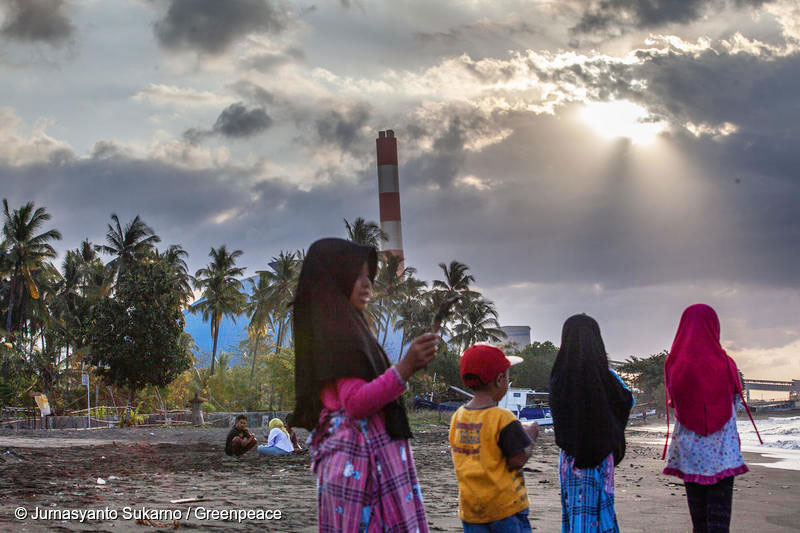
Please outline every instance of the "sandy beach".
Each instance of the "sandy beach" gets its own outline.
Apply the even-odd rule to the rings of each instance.
[[[225,429],[136,428],[120,429],[37,431],[0,431],[0,531],[136,531],[182,529],[201,531],[231,529],[246,531],[315,531],[315,481],[309,469],[309,456],[263,457],[251,453],[237,459],[223,455]],[[660,448],[654,444],[654,433],[631,427],[627,456],[616,472],[616,508],[622,532],[688,532],[691,528],[683,487],[679,480],[661,474]],[[751,466],[751,472],[736,479],[732,531],[763,533],[800,530],[800,471]],[[432,531],[461,531],[457,513],[457,488],[444,427],[431,425],[417,430],[412,445]],[[531,502],[532,525],[536,531],[560,532],[560,505],[557,468],[558,456],[552,433],[541,436],[534,457],[526,464],[525,477]],[[79,516],[65,520],[53,515],[54,510],[86,513],[82,523]],[[747,463],[768,463],[774,460],[747,452]],[[266,511],[281,510],[281,519],[266,519]],[[21,507],[29,517],[16,519]],[[247,513],[262,513],[248,519]],[[194,501],[169,503],[181,499]],[[231,513],[227,521],[222,514]]]

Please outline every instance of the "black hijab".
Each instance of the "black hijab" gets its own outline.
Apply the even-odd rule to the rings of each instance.
[[[320,393],[325,384],[339,378],[356,377],[369,381],[378,377],[390,367],[389,360],[370,330],[363,315],[350,304],[349,297],[365,262],[368,267],[370,281],[374,280],[377,269],[377,252],[373,247],[363,246],[342,239],[328,238],[315,241],[308,250],[300,274],[293,307],[293,333],[295,341],[295,377],[296,407],[290,418],[290,424],[311,430],[317,425],[322,407]],[[411,438],[411,433],[405,409],[399,399],[386,405],[383,410],[387,430],[392,439]]]
[[[624,433],[632,401],[632,395],[609,371],[607,355],[597,322],[585,314],[571,316],[563,325],[561,345],[551,373],[550,384],[550,403],[557,445],[575,459],[575,468],[587,468],[599,465],[607,455],[613,451],[615,464],[619,464],[625,454],[625,440]]]

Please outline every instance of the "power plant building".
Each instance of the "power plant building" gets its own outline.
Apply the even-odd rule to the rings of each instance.
[[[518,348],[521,349],[530,344],[531,344],[531,328],[528,326],[501,326],[501,330],[507,334],[507,338],[503,343],[516,343]]]

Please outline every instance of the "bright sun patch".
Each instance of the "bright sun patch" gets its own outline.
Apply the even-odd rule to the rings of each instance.
[[[621,137],[628,138],[635,144],[646,144],[652,142],[660,132],[664,130],[665,126],[663,122],[653,122],[645,109],[637,104],[622,100],[623,101],[597,102],[586,104],[580,114],[582,120],[600,135],[606,138],[612,139]]]

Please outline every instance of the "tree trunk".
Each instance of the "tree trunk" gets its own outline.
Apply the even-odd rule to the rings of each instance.
[[[278,330],[276,338],[276,347],[275,352],[277,353],[280,347],[282,346],[283,336],[284,323],[281,321],[279,324]]]
[[[11,334],[12,316],[15,302],[16,274],[17,273],[13,273],[11,278],[9,294],[9,305],[6,320],[6,331]]]
[[[213,340],[212,359],[211,364],[210,375],[214,375],[217,344],[218,340],[219,326],[219,322],[217,319],[216,313],[212,313],[212,332]]]
[[[128,403],[126,407],[126,420],[125,425],[132,426],[132,420],[133,404],[135,399],[136,391],[135,387],[131,387],[129,392]]]
[[[390,316],[392,315],[387,312],[387,317],[385,326],[384,330],[383,339],[381,343],[381,347],[385,348],[385,343],[387,338],[389,325],[390,322],[392,317]]]
[[[22,303],[24,291],[24,284],[20,283],[17,283],[17,304]],[[25,332],[27,334],[27,329],[25,326],[25,319],[24,313],[23,313],[21,308],[20,310],[19,319],[16,330],[21,330],[25,327]]]
[[[196,392],[195,395],[190,401],[191,406],[191,410],[192,424],[195,426],[199,426],[204,425],[202,406],[203,401],[198,396]]]
[[[248,390],[250,390],[252,386],[256,361],[259,345],[259,339],[260,335],[257,333],[255,337],[254,348],[252,356],[252,362],[250,375],[249,380]]]

